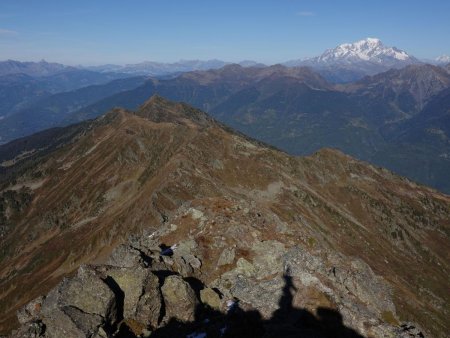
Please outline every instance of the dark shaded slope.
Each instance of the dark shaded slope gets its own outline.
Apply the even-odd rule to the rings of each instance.
[[[334,88],[307,68],[290,69],[280,66],[258,69],[242,69],[238,66],[232,65],[219,70],[188,73],[174,79],[149,82],[137,89],[107,98],[72,115],[69,121],[78,121],[85,118],[92,118],[112,107],[120,105],[135,110],[147,96],[156,93],[174,100],[187,102],[208,112],[221,121],[242,132],[293,154],[309,154],[323,147],[333,147],[357,157],[386,167],[410,178],[435,187],[443,187],[449,179],[443,176],[448,167],[445,158],[439,157],[442,153],[429,138],[416,135],[414,150],[405,138],[401,147],[398,140],[401,133],[409,132],[412,138],[416,133],[414,125],[415,118],[433,98],[450,85],[450,75],[440,68],[429,65],[414,65],[365,78],[357,83]],[[446,106],[445,101],[436,101],[433,106]]]
[[[112,96],[72,114],[66,121],[73,122],[95,117],[116,106],[125,107],[129,109],[135,109],[151,95],[157,94],[176,101],[186,102],[202,110],[212,113],[215,107],[225,101],[232,95],[265,79],[289,78],[298,83],[304,83],[315,88],[331,88],[329,84],[317,74],[307,68],[289,68],[278,65],[265,68],[245,68],[238,65],[230,65],[218,70],[200,71],[183,74],[176,78],[167,80],[150,80],[144,85],[133,90]]]
[[[444,192],[450,192],[450,180],[449,176],[450,170],[450,88],[443,90],[443,91],[431,99],[421,112],[403,124],[395,125],[391,127],[392,140],[389,145],[374,154],[371,161],[387,167],[398,173],[420,182],[425,182],[429,185]]]
[[[333,147],[364,160],[389,168],[420,182],[437,187],[447,166],[428,137],[419,137],[414,145],[421,151],[408,149],[406,138],[403,142],[406,146],[399,146],[398,136],[412,127],[411,135],[415,134],[413,124],[414,118],[436,95],[450,84],[450,76],[441,68],[428,65],[415,65],[400,69],[396,69],[364,79],[354,84],[333,86],[308,68],[289,68],[278,65],[264,68],[244,68],[237,65],[230,65],[221,69],[187,73],[171,79],[152,79],[137,88],[112,95],[68,115],[60,124],[67,124],[95,117],[114,107],[119,106],[135,110],[151,95],[158,94],[173,100],[186,102],[209,113],[219,120],[235,129],[293,154],[309,154],[323,147]],[[417,159],[418,170],[411,165]],[[51,122],[45,119],[42,126]],[[420,159],[414,155],[420,153]],[[446,103],[442,101],[434,105]]]
[[[50,95],[50,93],[47,89],[42,87],[39,81],[25,74],[12,74],[8,75],[0,76],[0,116],[3,118],[14,113],[16,111],[25,105],[37,100],[42,97]]]
[[[16,138],[32,134],[38,131],[59,125],[70,113],[110,95],[133,88],[140,86],[145,81],[146,77],[134,77],[111,81],[107,84],[90,86],[73,91],[61,93],[45,97],[18,111],[12,115],[0,120],[0,142],[6,142]]]
[[[83,122],[66,127],[48,129],[32,135],[12,141],[4,145],[0,146],[0,185],[8,185],[24,172],[29,170],[46,155],[51,153],[57,149],[71,142],[88,130],[89,122]]]

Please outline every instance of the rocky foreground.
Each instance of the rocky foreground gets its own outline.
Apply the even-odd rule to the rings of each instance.
[[[397,323],[391,289],[384,279],[376,275],[368,265],[361,260],[327,252],[312,254],[297,244],[289,248],[277,240],[263,239],[260,229],[268,219],[249,205],[233,200],[211,200],[206,202],[223,206],[213,213],[202,203],[189,207],[180,208],[170,223],[151,233],[147,231],[130,239],[129,243],[116,248],[105,264],[81,266],[75,276],[65,279],[45,296],[36,298],[17,313],[21,326],[11,337],[189,337],[364,337],[425,337],[415,323]],[[280,223],[278,231],[286,235],[293,234]],[[221,227],[224,231],[221,237],[212,227]]]

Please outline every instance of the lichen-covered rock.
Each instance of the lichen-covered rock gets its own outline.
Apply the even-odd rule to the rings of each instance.
[[[140,252],[136,249],[129,245],[123,244],[115,248],[108,259],[107,264],[113,266],[119,267],[130,268],[142,265],[143,261]]]
[[[219,266],[231,264],[234,262],[235,256],[235,249],[233,248],[225,248],[220,255],[219,258],[217,265]]]
[[[341,263],[337,266],[335,266],[330,274],[330,278],[336,282],[335,284],[343,293],[347,290],[349,290],[361,301],[366,304],[368,308],[381,316],[384,313],[395,313],[395,307],[392,300],[391,291],[387,284],[381,276],[377,276],[367,264],[361,260],[357,259],[353,259],[348,266]]]
[[[57,287],[50,291],[42,303],[42,307],[40,315],[46,328],[46,334],[49,338],[70,337],[84,337],[94,335],[98,331],[101,326],[113,327],[119,318],[117,301],[115,293],[110,288],[102,278],[101,274],[94,268],[90,266],[80,266],[77,276],[69,279],[64,279]]]
[[[50,311],[46,311],[42,319],[45,325],[45,336],[49,338],[71,337],[80,338],[95,334],[99,327],[104,322],[100,316],[100,323],[94,320],[99,317],[96,315],[90,315],[86,314],[85,318],[73,316],[73,319],[60,308],[55,308]],[[64,310],[69,310],[69,307]]]
[[[176,268],[177,272],[184,276],[188,276],[194,274],[194,271],[200,268],[202,264],[200,259],[195,256],[194,252],[198,245],[195,241],[196,240],[188,239],[178,243],[176,248],[174,252],[173,258],[176,264]]]
[[[393,303],[390,289],[382,277],[375,274],[367,264],[359,259],[351,258],[329,252],[322,252],[323,256],[314,255],[300,246],[294,246],[286,252],[283,258],[286,273],[296,278],[300,284],[300,289],[313,288],[322,294],[335,305],[346,320],[346,324],[369,336],[389,336],[393,331],[393,325],[397,323],[395,307]],[[309,295],[302,295],[302,299],[311,302]],[[312,303],[318,304],[318,300],[313,300]]]
[[[280,275],[267,281],[257,281],[244,277],[237,278],[237,279],[230,291],[233,296],[239,299],[243,302],[250,304],[261,313],[262,316],[268,319],[279,306],[279,302],[283,292],[284,280]]]
[[[173,275],[166,278],[161,289],[164,300],[166,311],[166,319],[174,318],[186,322],[191,321],[195,319],[195,312],[196,308],[199,303],[194,291],[187,282],[186,282],[179,276]]]
[[[104,323],[104,319],[102,316],[95,314],[89,314],[82,311],[75,307],[71,306],[67,306],[62,308],[62,312],[66,314],[77,327],[84,334],[88,337],[98,332],[98,330]]]
[[[105,274],[112,278],[111,283],[115,283],[123,294],[123,316],[125,320],[132,319],[146,325],[156,326],[159,318],[161,306],[161,299],[159,289],[159,282],[157,277],[149,270],[141,267],[129,268],[125,268],[109,267]]]
[[[252,245],[252,249],[255,253],[255,257],[253,261],[254,266],[256,271],[256,277],[259,279],[265,278],[265,277],[279,273],[283,270],[283,262],[282,257],[285,252],[285,246],[281,243],[277,241],[273,240],[268,240],[270,241],[257,242]]]
[[[222,304],[220,297],[217,292],[210,288],[205,288],[200,291],[200,298],[203,304],[207,305],[212,308],[218,310],[221,308]]]
[[[42,304],[44,298],[43,296],[39,296],[24,306],[18,311],[17,312],[17,317],[20,324],[23,324],[37,319],[41,310]]]
[[[240,258],[239,258],[236,264],[235,274],[237,275],[241,275],[241,274],[248,277],[254,276],[256,274],[256,270],[253,264],[249,262],[249,261],[242,257]]]
[[[22,325],[19,329],[12,332],[10,336],[10,338],[35,338],[44,337],[45,329],[45,328],[44,324],[40,321],[31,321],[33,322],[21,323]]]
[[[296,245],[285,252],[283,257],[285,270],[289,270],[289,274],[295,276],[299,276],[305,272],[312,273],[316,272],[321,273],[325,273],[326,271],[322,260],[318,257],[313,255],[306,250],[302,246]]]
[[[76,277],[71,279],[66,279],[60,288],[61,296],[59,300],[61,305],[73,306],[79,309],[85,313],[99,315],[109,322],[114,323],[117,319],[117,306],[115,294],[114,292],[101,277],[99,273],[93,267],[87,266],[81,266]]]

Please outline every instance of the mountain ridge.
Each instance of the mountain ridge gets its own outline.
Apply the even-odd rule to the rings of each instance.
[[[42,59],[40,62],[23,62],[12,60],[7,60],[5,61],[0,61],[0,76],[12,74],[21,73],[31,76],[47,76],[65,72],[66,71],[75,70],[76,68],[71,66],[67,66],[59,63],[49,63]]]
[[[80,265],[87,263],[105,263],[113,249],[124,243],[131,235],[133,245],[155,261],[162,251],[158,246],[179,244],[172,259],[164,259],[152,268],[172,272],[184,278],[196,277],[210,288],[216,287],[227,297],[237,297],[245,304],[267,315],[276,310],[279,292],[283,287],[284,261],[289,262],[298,303],[315,309],[322,304],[340,312],[346,324],[365,335],[386,333],[401,329],[400,324],[412,321],[438,336],[447,331],[447,312],[438,305],[448,300],[445,284],[449,264],[441,254],[448,244],[450,197],[330,149],[322,150],[309,157],[293,157],[247,140],[213,123],[204,128],[195,121],[200,119],[183,105],[154,97],[143,106],[144,117],[119,107],[93,121],[84,122],[78,130],[58,147],[35,157],[32,162],[19,158],[10,168],[10,175],[2,184],[2,207],[12,211],[3,215],[4,228],[1,239],[0,273],[2,277],[0,298],[2,313],[1,330],[12,328],[14,311],[37,296],[45,294],[65,276],[72,275]],[[54,311],[42,319],[51,333],[62,325]],[[11,209],[10,199],[22,211],[18,213]],[[83,297],[89,288],[82,288],[75,293]],[[411,277],[433,275],[433,280]],[[219,258],[225,263],[216,269]],[[434,294],[433,300],[428,299],[429,291]],[[124,270],[129,277],[132,270]]]

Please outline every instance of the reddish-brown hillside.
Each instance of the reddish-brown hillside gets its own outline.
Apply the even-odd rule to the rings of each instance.
[[[309,257],[296,281],[302,297],[311,309],[324,305],[339,309],[347,323],[365,335],[378,335],[382,324],[395,326],[408,321],[419,323],[425,331],[442,337],[449,331],[450,301],[448,290],[449,262],[450,197],[354,159],[335,150],[325,149],[309,157],[292,157],[226,129],[203,113],[188,106],[153,97],[136,113],[117,109],[85,125],[61,145],[51,150],[31,149],[1,164],[9,169],[3,181],[1,195],[3,224],[0,258],[0,323],[2,332],[17,326],[15,311],[33,298],[46,293],[65,276],[73,274],[81,264],[104,261],[114,248],[132,235],[148,234],[159,229],[170,229],[159,236],[160,243],[170,244],[195,241],[195,256],[203,262],[199,273],[205,283],[225,288],[237,270],[256,286],[281,274],[275,261],[266,256],[277,257],[299,248]],[[226,247],[233,248],[233,257],[221,265],[217,265]],[[262,304],[249,297],[248,302],[258,309]]]

